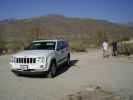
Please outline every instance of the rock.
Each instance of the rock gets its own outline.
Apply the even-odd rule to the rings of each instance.
[[[121,96],[115,96],[111,99],[114,100],[121,100]]]

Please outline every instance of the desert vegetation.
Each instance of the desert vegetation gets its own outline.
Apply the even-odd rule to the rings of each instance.
[[[129,56],[129,55],[133,54],[133,40],[127,40],[129,41],[124,41],[120,42],[118,50],[118,53],[121,55],[125,55]]]
[[[15,52],[22,49],[31,43],[31,41],[39,39],[51,39],[55,38],[59,39],[59,38],[68,40],[72,51],[76,51],[78,52],[83,51],[83,52],[87,50],[87,48],[98,48],[103,40],[106,39],[107,39],[111,42],[113,40],[122,40],[124,37],[131,38],[133,37],[133,27],[131,26],[120,25],[115,23],[108,22],[108,21],[92,19],[79,18],[67,17],[60,15],[47,15],[49,16],[44,16],[26,19],[13,19],[0,21],[0,48],[4,48],[8,50],[6,51],[9,53]]]

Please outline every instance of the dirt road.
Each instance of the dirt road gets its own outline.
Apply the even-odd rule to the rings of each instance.
[[[133,93],[133,60],[132,58],[124,57],[119,57],[115,58],[111,57],[108,59],[103,59],[99,50],[94,50],[96,51],[90,51],[87,53],[76,53],[72,54],[71,62],[71,66],[68,68],[62,68],[60,72],[58,74],[54,79],[50,79],[42,77],[19,77],[14,75],[10,70],[9,60],[10,56],[9,55],[3,56],[0,57],[0,100],[59,100],[65,96],[65,95],[70,94],[80,89],[88,87],[90,85],[98,85],[107,90],[108,89],[112,91],[130,91],[130,93]]]

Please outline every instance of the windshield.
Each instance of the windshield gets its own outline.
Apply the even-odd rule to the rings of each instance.
[[[56,42],[50,42],[46,41],[48,42],[35,42],[30,45],[30,46],[25,49],[26,50],[55,50],[55,46]]]

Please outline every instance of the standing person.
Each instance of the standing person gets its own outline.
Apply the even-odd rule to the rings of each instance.
[[[118,46],[117,45],[117,41],[113,41],[112,44],[112,56],[117,56],[117,50]]]
[[[103,55],[104,59],[106,56],[108,59],[109,55],[109,50],[108,52],[109,45],[107,40],[106,40],[102,43]]]

